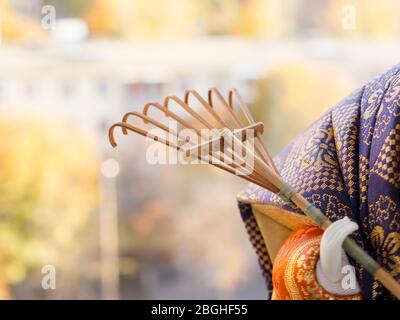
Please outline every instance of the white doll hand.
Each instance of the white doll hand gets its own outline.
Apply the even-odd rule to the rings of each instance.
[[[360,289],[358,284],[354,277],[354,285],[344,287],[342,284],[342,279],[344,275],[342,271],[344,266],[350,265],[346,255],[342,247],[343,242],[347,236],[358,229],[358,225],[346,217],[334,222],[324,231],[320,245],[320,258],[317,264],[316,273],[319,284],[328,292],[339,295],[351,295],[359,293]],[[354,271],[353,267],[350,268]]]

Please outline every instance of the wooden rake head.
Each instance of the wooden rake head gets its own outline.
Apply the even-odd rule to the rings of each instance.
[[[183,153],[185,158],[196,159],[209,163],[227,172],[238,175],[248,181],[255,183],[275,192],[279,190],[265,178],[265,170],[278,175],[275,165],[262,140],[262,135],[264,128],[263,123],[256,123],[249,110],[236,89],[231,89],[226,100],[217,88],[208,89],[207,98],[203,98],[196,90],[186,90],[183,100],[176,96],[165,96],[163,103],[151,102],[144,105],[142,112],[129,112],[124,115],[121,122],[113,124],[109,130],[109,139],[112,146],[116,147],[114,132],[117,127],[121,128],[124,135],[131,131],[151,139],[162,143]],[[184,129],[190,129],[199,140],[193,141],[181,134]],[[149,115],[152,109],[158,110],[164,118],[162,122]],[[135,126],[128,121],[133,117],[138,118],[143,126]],[[171,120],[177,123],[178,131],[166,124],[164,120]],[[179,112],[174,112],[171,107],[171,102],[177,106]],[[156,134],[153,129],[161,130],[166,135]],[[197,105],[196,109],[192,106],[194,101]],[[218,102],[220,108],[215,107]],[[255,138],[250,140],[250,136]]]

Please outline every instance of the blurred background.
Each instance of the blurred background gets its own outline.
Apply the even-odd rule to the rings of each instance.
[[[327,109],[372,77],[397,63],[400,52],[400,2],[395,0],[286,0],[88,0],[84,1],[0,0],[0,297],[15,299],[103,298],[118,299],[202,299],[264,299],[266,292],[256,258],[248,240],[237,209],[235,195],[246,184],[207,166],[150,165],[145,160],[145,140],[136,136],[118,137],[119,147],[113,150],[108,142],[107,129],[126,112],[140,110],[146,101],[159,101],[167,94],[182,95],[185,88],[195,89],[204,95],[209,87],[218,87],[226,94],[230,87],[237,87],[257,119],[266,123],[265,139],[274,155]],[[49,265],[56,271],[55,290],[42,285]]]

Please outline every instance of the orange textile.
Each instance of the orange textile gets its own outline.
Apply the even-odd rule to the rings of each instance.
[[[293,232],[280,249],[275,258],[272,273],[273,290],[272,299],[277,300],[361,300],[363,295],[359,294],[348,296],[340,296],[329,293],[322,287],[318,283],[315,270],[319,257],[320,243],[323,232],[323,230],[317,227],[305,226]]]

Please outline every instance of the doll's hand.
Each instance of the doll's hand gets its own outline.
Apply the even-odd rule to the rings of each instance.
[[[358,225],[346,217],[333,223],[324,231],[320,245],[320,258],[317,264],[316,273],[319,284],[328,292],[339,295],[353,295],[359,293],[360,289],[355,276],[354,267],[350,265],[346,255],[342,247],[343,242],[347,236],[358,229]],[[342,281],[344,276],[353,276],[354,278],[350,285],[344,286]],[[351,269],[352,274],[348,275],[348,273],[343,271],[343,270]]]

